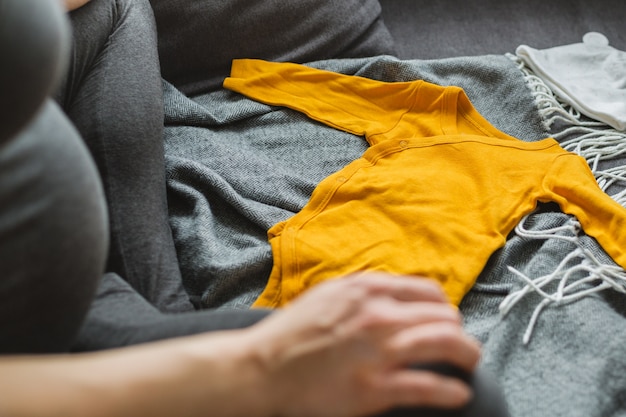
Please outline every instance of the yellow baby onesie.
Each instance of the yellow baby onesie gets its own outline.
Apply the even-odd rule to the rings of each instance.
[[[362,271],[379,271],[428,277],[440,281],[452,304],[458,304],[474,283],[492,253],[504,244],[507,236],[523,216],[531,212],[538,202],[557,202],[564,212],[577,216],[586,233],[596,238],[610,256],[622,266],[626,264],[626,210],[601,190],[584,159],[563,149],[552,138],[534,142],[523,142],[496,129],[477,112],[461,88],[440,86],[422,81],[389,83],[310,68],[302,65],[251,60],[235,60],[224,86],[261,102],[292,108],[332,127],[365,137],[371,146],[362,156],[320,183],[301,212],[269,229],[269,236],[274,258],[274,266],[267,286],[255,303],[258,308],[282,306],[316,283]]]

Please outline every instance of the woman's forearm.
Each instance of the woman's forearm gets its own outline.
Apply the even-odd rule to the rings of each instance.
[[[153,417],[238,416],[265,416],[271,413],[260,372],[247,348],[250,344],[246,341],[244,332],[227,332],[205,335],[100,353],[46,357],[17,357],[0,359],[0,414],[15,417],[45,416],[82,417],[124,417],[149,416]]]

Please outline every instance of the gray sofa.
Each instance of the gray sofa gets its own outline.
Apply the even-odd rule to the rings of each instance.
[[[615,48],[626,50],[626,2],[619,0],[600,0],[592,2],[584,0],[558,1],[530,0],[519,1],[483,0],[449,0],[439,1],[417,0],[381,0],[383,20],[396,41],[397,55],[401,58],[435,59],[469,55],[498,54],[515,51],[517,46],[524,44],[540,49],[578,42],[585,33],[595,31],[603,33]]]

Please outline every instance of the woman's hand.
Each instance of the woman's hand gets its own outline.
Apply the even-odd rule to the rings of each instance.
[[[446,408],[461,407],[472,397],[469,387],[458,380],[430,372],[408,369],[411,364],[447,362],[469,372],[473,371],[479,361],[480,351],[478,343],[463,332],[459,312],[448,304],[439,284],[427,279],[394,277],[383,274],[367,274],[328,282],[310,290],[286,308],[255,326],[250,333],[261,368],[266,377],[266,386],[278,416],[320,416],[339,417],[371,414],[397,406],[432,406]]]
[[[84,5],[90,1],[91,0],[62,0],[65,6],[66,10],[71,11],[83,6]]]

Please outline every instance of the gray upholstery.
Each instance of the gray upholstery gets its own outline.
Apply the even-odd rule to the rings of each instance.
[[[585,0],[450,0],[440,1],[418,0],[380,0],[383,18],[396,43],[399,58],[410,58],[429,59],[512,52],[521,44],[542,48],[578,42],[586,32],[595,31],[605,34],[613,46],[626,51],[626,31],[624,27],[626,19],[626,3],[622,0],[597,0],[592,2]]]
[[[231,61],[236,58],[259,58],[274,60],[305,62],[330,58],[362,57],[393,53],[393,43],[380,18],[380,6],[377,0],[335,0],[261,1],[251,2],[247,0],[216,1],[194,0],[150,0],[154,10],[159,34],[159,50],[164,78],[185,93],[193,95],[220,88],[223,80],[229,73]]]

